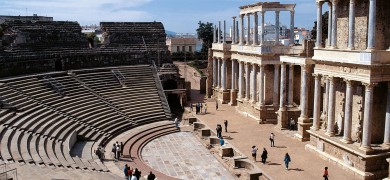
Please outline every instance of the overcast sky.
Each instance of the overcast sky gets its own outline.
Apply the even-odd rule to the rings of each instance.
[[[260,1],[250,0],[0,0],[0,11],[1,15],[30,15],[35,14],[54,17],[54,20],[62,20],[77,21],[82,25],[98,24],[102,21],[124,21],[128,22],[135,21],[159,21],[163,22],[165,29],[179,33],[195,33],[198,21],[216,23],[221,20],[226,20],[230,27],[233,16],[238,16],[239,12],[238,6],[250,4]],[[280,0],[281,3],[296,3],[295,22],[295,27],[303,27],[311,29],[316,18],[316,9],[315,0]],[[288,12],[282,12],[280,16],[281,24],[289,26],[289,22],[290,16]],[[274,23],[275,18],[274,13],[267,12],[265,16],[266,22]]]

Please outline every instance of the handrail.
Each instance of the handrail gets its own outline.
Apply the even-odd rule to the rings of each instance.
[[[126,79],[118,69],[112,69],[111,71],[117,79],[122,86],[125,87],[126,87],[125,79]]]
[[[169,104],[162,85],[157,72],[157,68],[155,63],[156,62],[152,61],[152,69],[153,75],[155,78],[157,89],[160,96],[161,101],[162,99],[163,108],[164,106],[167,111],[166,114],[167,118],[170,118],[171,116],[171,110],[169,106]]]
[[[56,92],[62,96],[66,95],[65,94],[63,88],[64,90],[64,86],[59,82],[55,79],[48,75],[47,75],[43,77],[44,81],[52,87]]]

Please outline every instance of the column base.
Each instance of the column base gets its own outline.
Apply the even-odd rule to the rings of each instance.
[[[237,104],[237,96],[238,92],[235,90],[231,90],[230,95],[230,102],[228,104],[231,106],[236,106]]]
[[[230,100],[230,92],[227,90],[220,90],[218,93],[218,100],[223,104],[228,104]]]
[[[373,151],[374,150],[370,147],[372,146],[364,146],[362,145],[359,149],[364,151],[367,152]]]
[[[298,120],[298,122],[305,123],[311,123],[309,118],[307,117],[299,117]]]
[[[277,128],[281,129],[283,130],[288,128],[287,111],[286,109],[279,109],[277,112]]]
[[[327,132],[324,134],[328,136],[331,137],[335,136],[335,132]]]
[[[341,139],[340,141],[346,144],[352,144],[353,143],[352,139]]]
[[[310,130],[315,131],[321,130],[320,129],[320,127],[312,127],[314,126],[310,127]]]
[[[390,143],[385,143],[381,144],[382,147],[388,149],[390,149]]]
[[[299,139],[302,142],[311,140],[310,139],[310,134],[306,131],[309,130],[311,125],[312,125],[312,123],[308,123],[298,122],[298,132],[299,133],[295,134],[295,137]]]

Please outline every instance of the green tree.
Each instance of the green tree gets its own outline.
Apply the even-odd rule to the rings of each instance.
[[[213,40],[213,24],[208,22],[204,23],[200,21],[198,23],[199,26],[198,29],[196,29],[198,37],[198,39],[202,40],[203,42],[203,43],[202,47],[201,52],[203,52],[207,53],[209,48],[211,48]]]
[[[94,32],[90,32],[92,33],[88,33],[87,36],[88,41],[92,48],[93,46],[94,48],[95,43],[94,42],[96,37],[97,39],[96,33]]]
[[[328,23],[329,13],[327,10],[322,16],[322,42],[326,42],[325,41],[328,36]],[[315,21],[314,24],[314,26],[311,32],[311,36],[315,41],[317,34],[317,21]]]

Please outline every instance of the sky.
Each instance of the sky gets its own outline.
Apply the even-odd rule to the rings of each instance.
[[[98,24],[103,21],[130,22],[155,21],[162,22],[166,30],[181,33],[196,33],[199,21],[216,24],[220,21],[226,20],[228,28],[232,22],[232,16],[239,16],[239,6],[251,4],[258,2],[254,0],[0,0],[0,15],[30,15],[37,14],[40,16],[48,16],[52,17],[57,21],[76,21],[83,25],[89,25]],[[295,13],[295,27],[303,27],[308,29],[312,28],[316,19],[316,7],[315,0],[280,0],[279,3],[290,4],[296,4]],[[289,27],[290,19],[290,12],[280,12],[280,18],[281,24]],[[274,23],[275,16],[273,12],[267,12],[265,15],[265,22]]]

